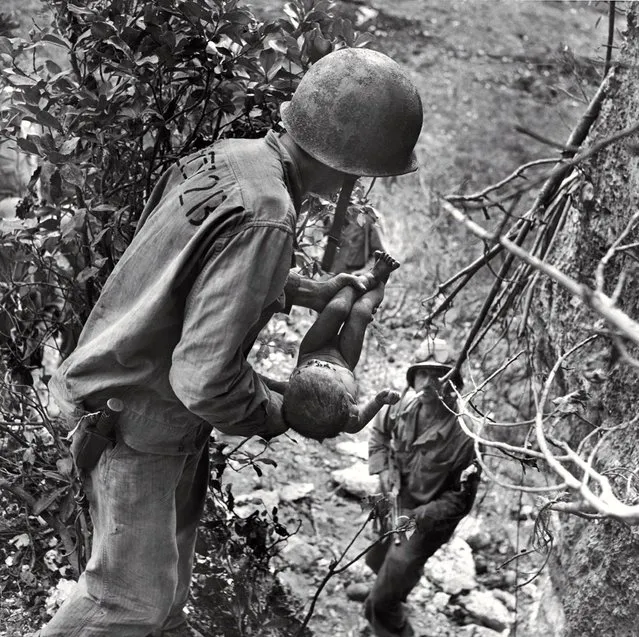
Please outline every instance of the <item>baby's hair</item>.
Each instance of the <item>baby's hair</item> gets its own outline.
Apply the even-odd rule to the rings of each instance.
[[[293,371],[284,395],[283,406],[283,417],[291,428],[305,437],[321,441],[327,438],[333,438],[343,431],[349,419],[352,402],[344,383],[330,366],[306,365]]]

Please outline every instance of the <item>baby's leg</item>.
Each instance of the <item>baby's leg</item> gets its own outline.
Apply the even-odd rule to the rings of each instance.
[[[352,286],[346,286],[339,291],[327,304],[307,332],[300,345],[299,356],[307,355],[329,345],[338,334],[344,322],[348,317],[358,292]]]
[[[359,360],[366,330],[368,325],[372,320],[373,316],[383,299],[385,286],[382,281],[372,290],[367,292],[355,301],[339,335],[339,343],[341,354],[352,371],[354,370]]]

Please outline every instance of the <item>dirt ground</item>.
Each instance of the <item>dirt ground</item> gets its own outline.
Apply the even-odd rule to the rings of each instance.
[[[374,46],[404,64],[417,84],[424,103],[424,126],[417,150],[423,168],[416,174],[376,183],[371,198],[382,215],[387,249],[403,264],[388,286],[387,300],[372,331],[358,374],[364,399],[385,385],[402,390],[405,369],[422,335],[420,329],[425,313],[424,301],[439,283],[481,252],[481,248],[438,211],[432,192],[465,192],[481,188],[506,176],[520,164],[553,154],[547,146],[514,130],[516,124],[560,143],[565,141],[585,107],[600,74],[607,28],[606,3],[475,0],[408,0],[357,2],[338,2],[338,8],[375,37]],[[351,465],[356,459],[337,450],[335,441],[322,444],[282,438],[274,443],[270,456],[278,462],[277,468],[267,468],[261,478],[244,472],[233,475],[235,493],[248,493],[255,489],[278,490],[289,483],[313,483],[312,495],[285,509],[290,525],[303,518],[302,535],[314,553],[288,573],[286,582],[304,604],[312,597],[331,560],[341,553],[366,517],[361,501],[340,491],[331,479],[331,471]],[[491,538],[484,552],[485,579],[509,571],[515,574],[502,587],[517,596],[517,617],[522,623],[536,595],[534,583],[517,592],[514,584],[526,581],[543,560],[534,557],[520,568],[518,560],[501,567],[528,545],[532,526],[530,511],[535,502],[484,480],[473,514]],[[366,571],[357,565],[342,575],[332,578],[320,596],[310,627],[317,636],[352,637],[362,634],[361,603],[348,599],[345,591],[350,582],[371,582]],[[437,637],[464,635],[465,618],[445,610],[434,614],[423,600],[411,600],[411,615],[418,635]],[[476,298],[470,297],[451,312],[440,334],[459,347],[476,310]],[[273,325],[298,339],[309,317],[293,315],[292,320]],[[17,623],[0,628],[0,635],[21,635],[17,616],[29,609],[12,608]],[[270,372],[284,376],[293,359],[272,360]],[[271,0],[251,1],[257,12],[279,10]],[[374,535],[367,527],[350,554],[367,545]],[[474,364],[473,372],[486,376],[491,371]],[[365,443],[366,431],[350,440]]]

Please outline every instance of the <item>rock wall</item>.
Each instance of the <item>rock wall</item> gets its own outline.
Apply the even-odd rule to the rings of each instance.
[[[629,637],[639,634],[639,535],[618,521],[605,520],[593,521],[559,513],[555,522],[555,547],[549,567],[551,580],[539,602],[537,634],[552,637]],[[582,195],[570,212],[550,260],[573,278],[592,287],[597,263],[639,207],[639,137],[635,135],[610,146],[590,159],[583,167]],[[639,400],[639,370],[623,361],[607,338],[600,338],[571,358],[559,376],[558,395],[581,389],[587,392],[589,403],[603,426],[612,426],[635,417]],[[533,334],[536,350],[536,372],[542,380],[557,357],[591,333],[606,328],[593,313],[547,279],[538,289]],[[593,144],[637,123],[639,108],[639,35],[634,8],[630,13],[623,48],[614,56],[621,62],[609,81],[606,98],[586,146]],[[632,470],[639,465],[639,426],[635,423],[608,437],[600,450],[598,468]],[[626,271],[627,279],[618,303],[631,317],[639,318],[639,293],[637,259],[617,259],[606,268],[607,291],[610,295],[623,267]],[[575,421],[559,433],[574,445],[593,428]],[[635,229],[624,243],[639,241],[639,232]]]

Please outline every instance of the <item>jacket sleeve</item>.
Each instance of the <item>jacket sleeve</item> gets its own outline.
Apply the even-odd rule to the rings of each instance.
[[[391,420],[389,417],[389,407],[385,406],[373,419],[370,429],[370,433],[368,449],[368,460],[369,474],[374,475],[388,469],[389,453],[391,442]]]
[[[413,513],[417,527],[423,532],[429,532],[442,525],[455,524],[470,512],[475,500],[479,484],[481,473],[479,465],[473,459],[473,450],[472,443],[469,439],[463,456],[464,460],[457,466],[451,476],[451,488],[445,491],[437,498],[416,508]],[[461,482],[462,471],[474,464],[476,470],[465,480]]]
[[[283,291],[287,276],[292,248],[292,235],[276,225],[257,224],[246,227],[229,239],[225,245],[210,257],[196,279],[186,301],[181,337],[173,353],[169,378],[174,392],[188,409],[217,428],[231,435],[276,435],[283,432],[281,414],[281,396],[269,389],[247,362],[247,337],[265,309],[277,299]]]

